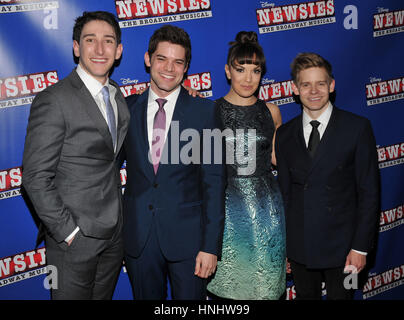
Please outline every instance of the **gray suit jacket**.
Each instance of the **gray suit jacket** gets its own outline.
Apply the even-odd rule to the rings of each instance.
[[[74,69],[69,76],[41,92],[36,96],[31,106],[23,159],[23,185],[29,196],[39,217],[49,233],[56,241],[62,242],[78,225],[84,235],[104,239],[112,237],[118,218],[121,213],[121,183],[117,158],[126,134],[130,117],[124,98],[114,81],[109,82],[117,88],[116,101],[118,109],[117,152],[114,153],[111,136],[106,122],[93,98]]]

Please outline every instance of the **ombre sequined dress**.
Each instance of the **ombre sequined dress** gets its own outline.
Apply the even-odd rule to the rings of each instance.
[[[271,163],[272,141],[275,129],[271,113],[263,101],[259,99],[253,106],[236,106],[229,103],[223,97],[216,101],[220,107],[222,120],[226,131],[226,160],[227,166],[226,211],[222,255],[221,259],[218,263],[217,271],[208,286],[208,291],[221,298],[253,300],[266,299],[277,299],[285,292],[285,232],[283,204],[279,188],[276,179],[272,174]]]

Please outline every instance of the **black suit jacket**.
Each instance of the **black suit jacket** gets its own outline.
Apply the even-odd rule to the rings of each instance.
[[[203,129],[221,128],[216,105],[208,99],[192,98],[182,87],[175,108],[161,159],[168,159],[168,163],[160,163],[156,176],[149,158],[149,145],[147,131],[147,109],[149,90],[138,96],[134,95],[126,98],[131,115],[131,120],[125,144],[125,149],[127,164],[127,183],[124,196],[124,242],[126,254],[137,257],[142,253],[154,219],[161,250],[167,259],[174,261],[192,258],[200,251],[211,253],[216,255],[220,254],[224,219],[224,198],[225,168],[223,164],[213,164],[214,150],[201,149],[201,153],[198,157],[200,163],[184,163],[177,151],[184,152],[189,147],[190,137],[183,137],[179,142],[179,136],[187,129],[191,129],[195,151],[203,144]],[[211,164],[203,163],[204,151],[210,151]],[[176,121],[179,126],[173,126]],[[196,136],[202,137],[199,141]]]
[[[302,114],[278,128],[276,139],[276,153],[278,168],[278,177],[285,204],[287,247],[287,257],[311,268],[326,268],[339,267],[345,264],[346,257],[351,249],[367,252],[371,250],[379,218],[379,174],[375,140],[369,120],[334,107],[331,117],[313,159],[308,155],[303,135]]]

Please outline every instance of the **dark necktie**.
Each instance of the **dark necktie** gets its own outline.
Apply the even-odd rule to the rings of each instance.
[[[106,106],[106,110],[107,122],[112,139],[114,151],[116,147],[117,133],[117,132],[115,116],[110,100],[109,90],[107,86],[104,86],[101,91],[103,96],[104,101]]]
[[[320,135],[318,129],[319,124],[320,126],[320,122],[315,120],[314,120],[309,123],[312,125],[312,130],[309,138],[308,147],[308,151],[311,157],[313,158],[315,154],[317,148],[320,141]]]
[[[160,99],[155,99],[159,106],[159,108],[155,115],[154,120],[153,128],[152,145],[152,161],[154,169],[156,175],[158,168],[162,150],[164,145],[165,132],[166,124],[166,114],[164,108],[164,106],[167,101],[168,100],[159,98]]]

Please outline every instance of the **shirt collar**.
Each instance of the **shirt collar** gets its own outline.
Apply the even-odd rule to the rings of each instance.
[[[175,104],[175,103],[179,95],[181,88],[181,86],[178,86],[178,88],[174,90],[174,91],[164,98],[165,99],[167,100],[168,104]],[[151,103],[155,102],[156,99],[161,98],[152,90],[151,86],[150,88],[149,101],[147,102]]]
[[[102,85],[100,82],[90,75],[78,64],[76,70],[77,73],[88,89],[93,97],[97,96],[100,92],[103,87],[106,86],[110,87],[109,84],[109,79],[107,78],[106,82]]]
[[[320,122],[321,125],[327,126],[328,123],[333,109],[331,102],[328,102],[328,105],[322,114],[316,120]],[[310,122],[315,119],[312,119],[303,109],[303,127],[310,125]]]

